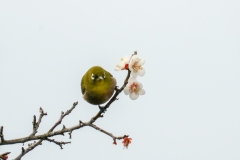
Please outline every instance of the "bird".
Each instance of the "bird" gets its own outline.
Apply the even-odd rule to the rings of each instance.
[[[116,79],[107,71],[101,67],[99,66],[92,66],[83,76],[81,82],[81,88],[83,99],[84,99],[89,103],[93,105],[98,105],[100,109],[101,111],[101,109],[100,105],[106,102],[110,99],[113,94],[116,87]]]

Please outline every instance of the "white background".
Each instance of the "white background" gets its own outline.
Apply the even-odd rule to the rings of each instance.
[[[62,123],[69,127],[77,124],[79,120],[87,121],[98,112],[98,108],[87,103],[81,98],[80,81],[83,75],[91,66],[100,65],[114,75],[120,87],[127,73],[123,71],[119,72],[113,71],[117,62],[126,55],[131,55],[136,49],[139,56],[146,59],[145,67],[146,71],[145,76],[138,79],[143,84],[146,94],[133,101],[122,93],[119,98],[108,110],[103,119],[99,119],[95,124],[117,136],[128,134],[133,140],[128,150],[123,148],[121,141],[117,141],[118,145],[114,146],[110,137],[94,129],[87,127],[73,132],[72,144],[65,145],[63,151],[55,144],[45,142],[22,158],[25,160],[80,159],[88,160],[97,159],[131,160],[135,159],[164,160],[223,160],[227,159],[240,160],[240,107],[240,74],[240,9],[240,2],[236,0],[204,0],[200,1],[180,0],[145,1],[141,0],[103,1],[62,1],[58,0],[26,1],[9,0],[0,2],[0,125],[4,127],[5,139],[12,139],[27,136],[32,132],[32,118],[34,114],[38,116],[40,106],[49,114],[44,118],[39,130],[39,134],[44,133],[58,120],[61,111],[65,111],[71,107],[73,102],[78,101],[79,105]],[[21,151],[22,144],[0,146],[0,153],[11,151],[9,159],[15,158]],[[68,141],[67,133],[65,137],[59,136],[54,139]]]

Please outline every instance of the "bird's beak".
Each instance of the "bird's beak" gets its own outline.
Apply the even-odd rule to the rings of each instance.
[[[100,76],[99,75],[98,80],[102,80],[103,78],[104,77]]]

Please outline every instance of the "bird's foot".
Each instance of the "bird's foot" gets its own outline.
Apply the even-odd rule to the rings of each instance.
[[[108,109],[104,109],[106,108],[100,106],[99,104],[98,106],[99,108],[101,113],[106,113],[104,112]]]

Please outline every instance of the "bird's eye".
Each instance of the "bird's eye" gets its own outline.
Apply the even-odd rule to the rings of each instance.
[[[91,76],[91,79],[95,79],[95,75],[93,73]]]

